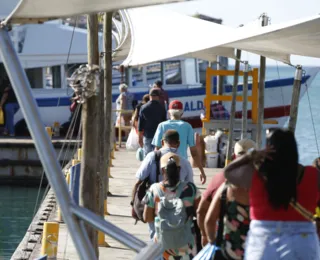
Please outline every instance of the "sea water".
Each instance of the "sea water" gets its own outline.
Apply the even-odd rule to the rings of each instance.
[[[38,188],[0,186],[0,260],[5,260],[9,259],[24,236],[31,221],[33,216],[38,190]],[[320,144],[320,73],[315,79],[309,89],[300,102],[296,134],[299,149],[300,161],[304,164],[311,164],[314,159],[319,156],[317,144],[318,139]],[[288,66],[284,67],[280,66],[268,66],[266,73],[266,80],[293,77],[295,72],[294,68]],[[42,198],[43,189],[40,197]]]

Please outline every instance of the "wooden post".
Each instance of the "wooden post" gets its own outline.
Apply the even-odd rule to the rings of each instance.
[[[110,141],[114,139],[112,135],[114,133],[112,130],[112,12],[107,12],[109,13],[105,13],[104,22],[104,50],[105,54],[104,63],[104,68],[105,72],[104,74],[105,78],[104,79],[105,99],[104,108],[106,121],[105,134],[104,132],[105,140],[105,148],[104,153],[106,165],[105,165],[107,170],[104,176],[105,178],[104,183],[106,186],[104,197],[104,199],[107,199],[107,195],[109,191],[109,176],[108,171],[110,168],[110,163],[111,151],[113,148],[113,143]]]
[[[243,85],[243,95],[242,114],[242,126],[241,139],[243,139],[247,138],[247,113],[248,95],[248,70],[249,70],[247,61],[244,62],[244,66]]]
[[[266,58],[262,56],[260,56],[260,70],[259,79],[258,100],[258,113],[257,128],[257,132],[256,141],[258,148],[261,148],[262,144],[262,135],[264,119],[264,101],[265,83],[266,63]],[[262,16],[262,26],[267,26],[268,24],[268,17],[265,13]]]
[[[235,117],[237,89],[238,87],[238,82],[240,66],[241,53],[241,49],[236,51],[236,56],[235,69],[233,85],[232,94],[232,99],[230,116],[229,123],[229,127],[228,144],[226,158],[226,165],[227,165],[231,162],[232,156],[233,136],[233,128]]]
[[[298,113],[299,100],[301,87],[302,73],[302,66],[298,65],[296,68],[294,81],[292,97],[290,110],[289,127],[288,125],[289,130],[293,132],[294,134],[295,130],[297,121]]]
[[[99,214],[98,203],[92,203],[97,201],[97,169],[98,143],[98,104],[99,98],[95,95],[86,100],[86,101],[82,106],[82,124],[83,128],[82,151],[83,160],[81,164],[80,191],[80,205],[87,208],[95,213]],[[88,25],[88,34],[87,38],[88,44],[88,65],[99,65],[98,36],[98,19],[97,15],[88,15],[87,21]],[[93,227],[86,225],[87,232],[90,240],[98,258],[99,258],[98,241],[97,242],[98,232]],[[94,88],[93,84],[90,88]]]

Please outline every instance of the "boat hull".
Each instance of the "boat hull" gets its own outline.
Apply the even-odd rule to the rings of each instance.
[[[45,126],[52,126],[54,122],[59,122],[61,125],[69,120],[71,114],[69,109],[70,103],[71,90],[61,89],[54,89],[50,90],[40,89],[33,92],[39,107],[41,117]],[[287,78],[276,80],[266,81],[265,88],[265,119],[277,119],[280,125],[284,125],[289,114],[293,87],[293,78]],[[171,87],[167,89],[169,97],[169,101],[176,99],[180,100],[184,105],[184,110],[183,119],[191,123],[194,128],[201,127],[200,114],[204,112],[204,105],[203,101],[205,97],[205,88],[201,87]],[[319,68],[310,68],[307,72],[303,80],[301,89],[300,98],[301,99],[319,71]],[[144,94],[148,93],[149,88],[133,87],[132,91],[135,95],[135,99],[140,100]],[[237,101],[236,110],[236,117],[241,118],[242,104]],[[15,124],[23,119],[21,111],[18,111],[15,116]],[[116,88],[113,92],[113,107],[115,110],[115,101],[119,93]],[[225,86],[225,95],[231,95],[231,86]],[[230,111],[231,102],[224,102],[225,108]],[[251,117],[251,101],[248,104],[248,116]],[[238,85],[238,95],[242,95],[242,85]],[[251,86],[249,83],[249,91],[248,95],[251,95]]]

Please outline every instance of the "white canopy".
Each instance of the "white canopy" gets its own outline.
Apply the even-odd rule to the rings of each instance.
[[[307,56],[316,58],[320,58],[320,15],[316,15],[311,17],[268,26],[248,30],[244,27],[243,29],[238,29],[234,40],[231,42],[223,44],[224,47],[231,47],[240,49],[258,54],[260,54],[270,58],[286,62],[289,61],[289,56],[294,55]]]
[[[156,7],[147,7],[143,8],[137,8],[128,10],[130,24],[132,37],[132,43],[127,59],[122,63],[125,65],[141,65],[178,56],[185,56],[194,57],[206,60],[215,60],[217,55],[222,55],[227,57],[234,58],[234,53],[233,48],[212,48],[212,46],[217,46],[223,37],[234,34],[235,29],[181,14],[164,8]]]
[[[187,56],[212,61],[219,55],[234,58],[234,49],[239,49],[247,51],[286,63],[290,63],[290,54],[305,56],[316,57],[320,57],[320,15],[280,24],[276,24],[265,27],[259,27],[255,28],[251,26],[239,28],[232,28],[225,26],[212,23],[184,15],[159,7],[146,7],[133,9],[128,11],[131,23],[131,27],[133,42],[127,58],[122,64],[126,66],[132,66],[141,65],[157,61],[180,56]],[[148,19],[148,23],[144,22]]]
[[[151,5],[174,2],[185,1],[183,0],[117,0],[119,1],[111,0],[1,0],[0,7],[4,6],[4,10],[0,11],[2,17],[6,17],[9,15],[8,11],[13,11],[10,15],[14,22],[26,22],[30,19],[32,23],[38,20],[46,20],[55,19],[63,17],[69,17],[82,14],[96,13],[101,12],[118,10],[127,8],[131,8],[140,6]],[[14,11],[11,10],[15,7]],[[11,9],[7,8],[11,6]]]

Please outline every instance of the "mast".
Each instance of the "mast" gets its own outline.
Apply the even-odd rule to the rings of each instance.
[[[228,165],[231,161],[232,157],[233,137],[233,130],[235,118],[236,106],[236,99],[237,95],[238,81],[240,68],[241,50],[238,49],[236,52],[235,70],[234,74],[234,78],[232,92],[232,99],[230,115],[229,124],[228,144],[227,148],[226,161],[226,165]]]
[[[266,64],[266,57],[262,56],[260,56],[260,68],[259,79],[258,100],[258,113],[257,128],[257,132],[256,141],[258,148],[261,148],[262,144],[262,135],[264,120],[264,102],[265,84]],[[266,14],[262,14],[262,27],[267,26],[268,24],[268,17]]]
[[[248,72],[249,70],[248,65],[248,61],[244,61],[244,66],[243,85],[243,92],[242,97],[243,95],[242,110],[242,126],[241,139],[243,139],[247,138],[247,114],[248,96]]]
[[[290,109],[290,113],[289,124],[288,126],[289,130],[295,133],[296,126],[298,114],[299,100],[301,88],[302,72],[302,67],[301,65],[297,65],[296,68],[294,80],[292,97]]]

